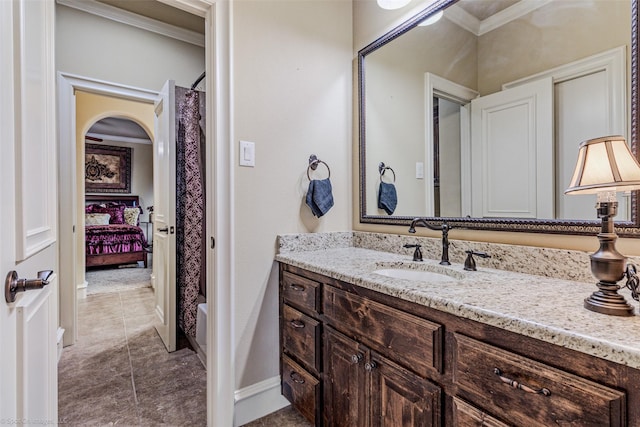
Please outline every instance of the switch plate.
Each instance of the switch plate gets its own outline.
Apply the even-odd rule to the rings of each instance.
[[[255,166],[255,143],[247,141],[240,141],[239,148],[239,162],[240,166],[253,167]]]
[[[424,179],[424,163],[422,162],[416,162],[416,179]]]

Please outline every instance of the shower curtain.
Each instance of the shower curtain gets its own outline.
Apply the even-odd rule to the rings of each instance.
[[[197,307],[199,300],[204,300],[205,294],[205,183],[204,178],[205,130],[204,93],[176,86],[176,126],[177,132],[176,169],[176,233],[176,245],[178,312],[178,325],[188,336],[196,336],[196,327]]]

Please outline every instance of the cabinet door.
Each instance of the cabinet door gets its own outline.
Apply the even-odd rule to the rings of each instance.
[[[453,404],[453,412],[452,425],[458,427],[475,427],[479,426],[488,427],[509,427],[508,425],[496,419],[477,408],[454,396],[452,400]]]
[[[367,371],[371,372],[371,402],[372,418],[371,423],[372,427],[413,427],[436,426],[441,425],[441,391],[438,386],[410,372],[396,364],[372,352],[370,361],[365,366]]]
[[[364,366],[368,359],[368,350],[360,345],[355,341],[350,339],[330,328],[326,328],[324,335],[324,371],[325,375],[324,384],[324,407],[325,425],[335,427],[349,427],[368,426],[369,403],[367,390],[368,386],[368,376]]]

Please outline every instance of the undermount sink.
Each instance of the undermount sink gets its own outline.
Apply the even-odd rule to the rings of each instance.
[[[446,274],[429,271],[425,271],[412,269],[396,268],[386,268],[373,271],[373,273],[397,279],[401,279],[418,281],[429,282],[447,282],[460,280],[459,278]]]

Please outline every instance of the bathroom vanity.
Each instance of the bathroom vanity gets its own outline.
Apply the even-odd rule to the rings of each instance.
[[[463,271],[462,265],[440,266],[436,261],[412,262],[410,256],[353,247],[283,252],[275,257],[280,263],[280,337],[282,393],[315,426],[422,426],[443,425],[538,426],[561,425],[590,426],[640,426],[640,317],[619,318],[592,313],[582,308],[582,299],[592,291],[590,284],[479,267],[477,272]],[[416,275],[403,275],[401,271],[414,271]]]

